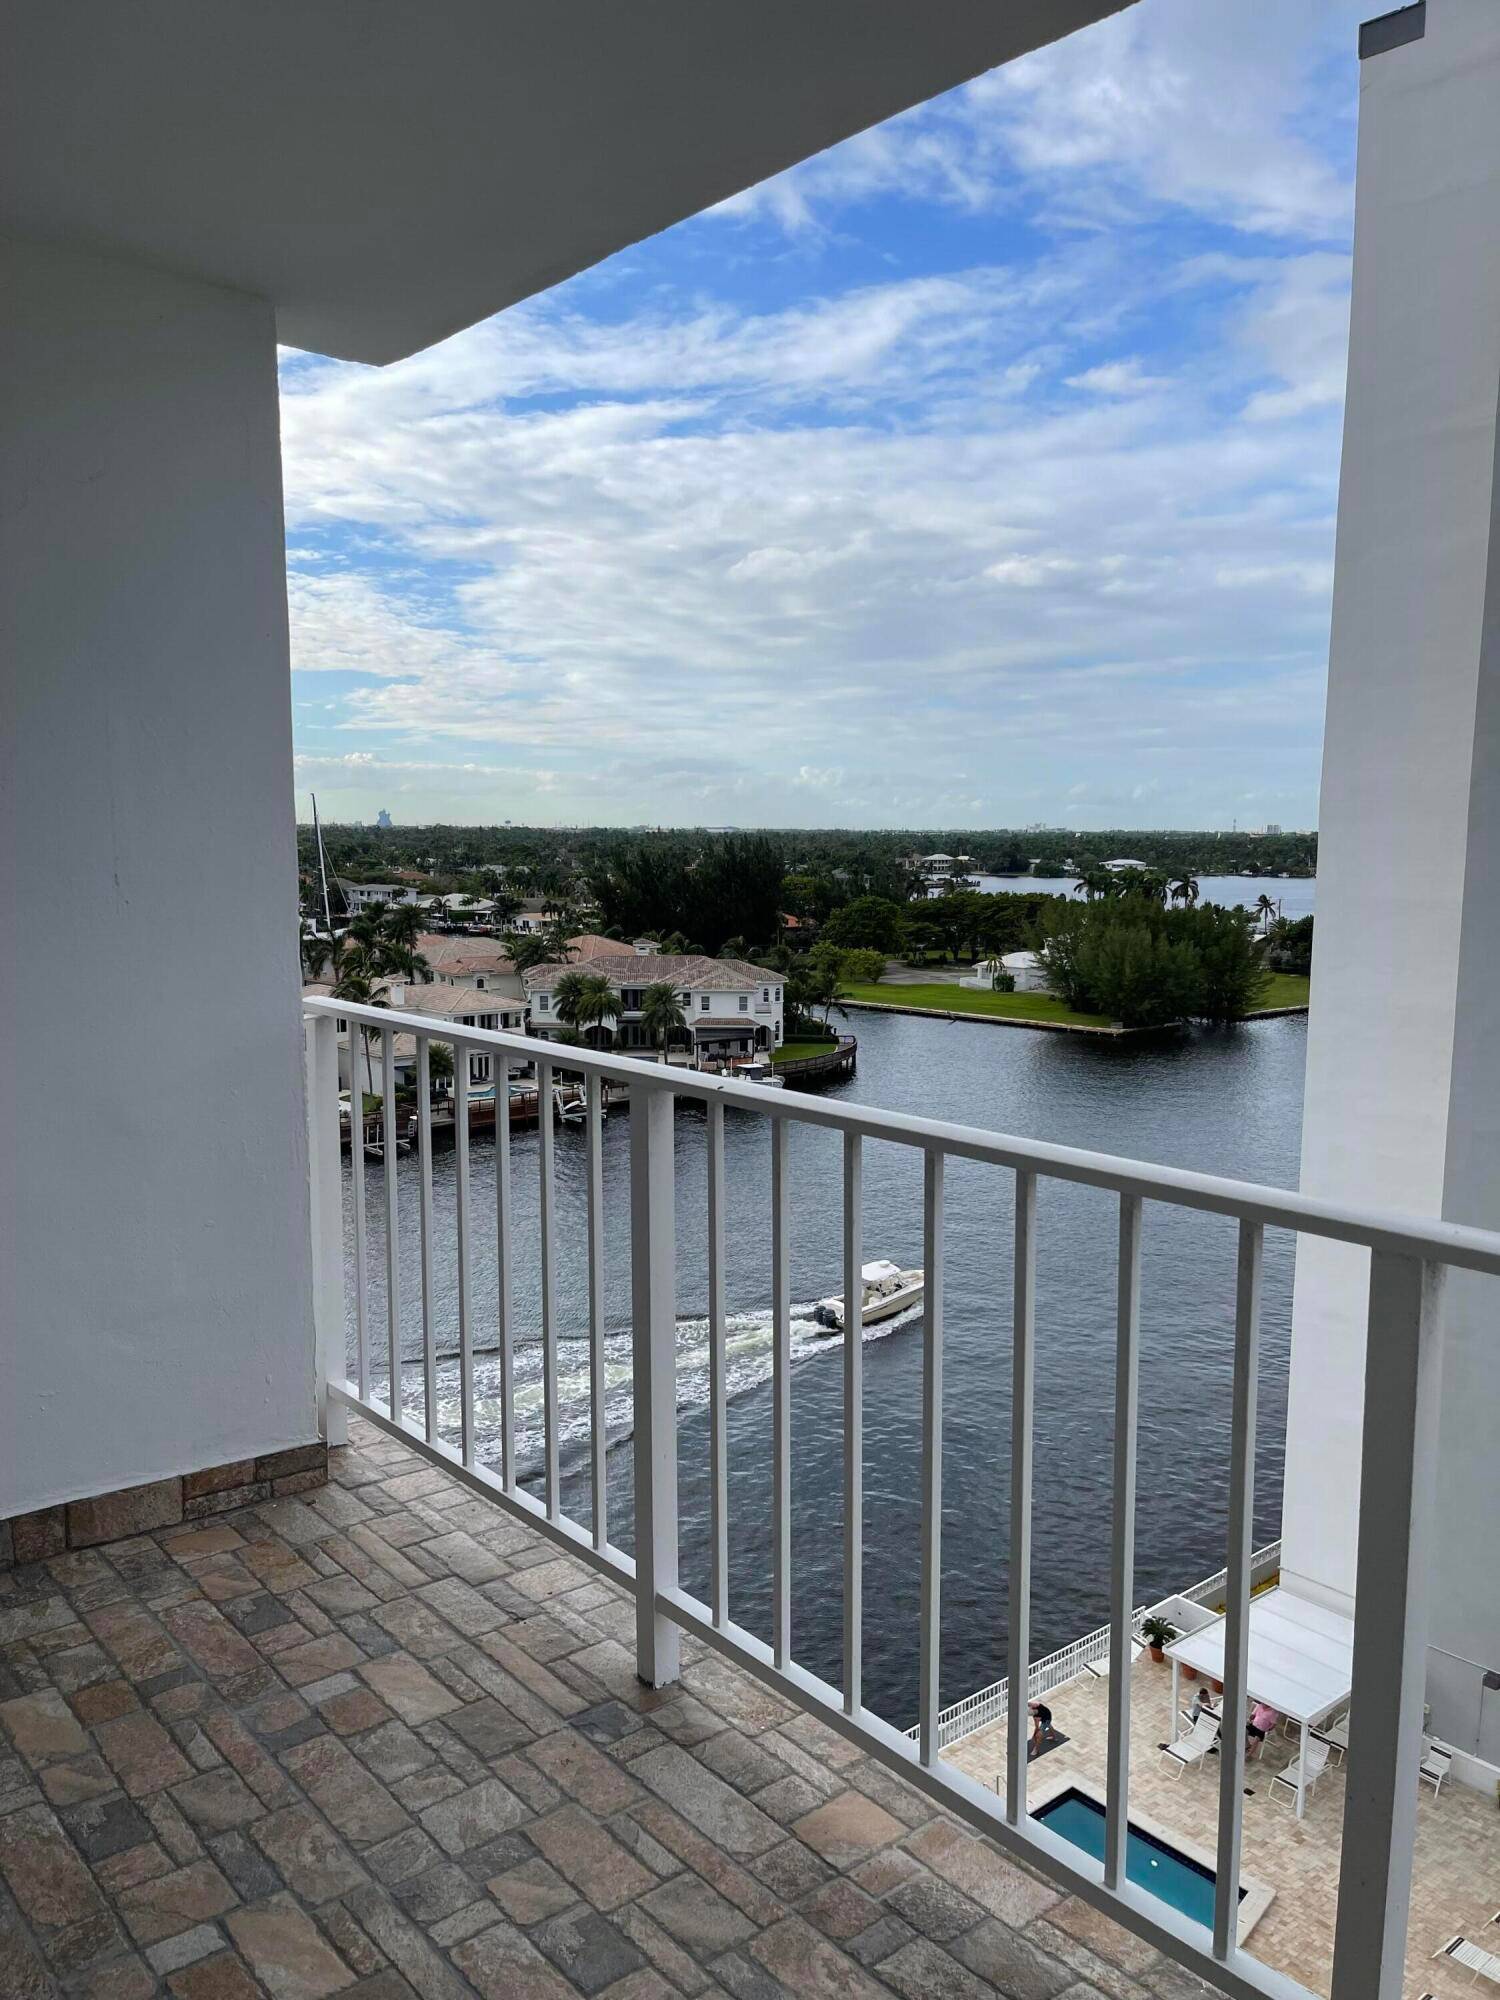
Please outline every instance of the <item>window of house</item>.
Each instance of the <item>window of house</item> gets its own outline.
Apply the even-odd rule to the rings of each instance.
[[[779,987],[775,989],[775,999],[777,1003],[780,1003],[782,999],[782,989]]]
[[[486,1029],[495,1029],[497,1022],[497,1016],[493,1014],[487,1014],[480,1017],[480,1026]]]
[[[683,991],[678,995],[679,1003],[685,1006],[690,1004],[690,991]]]
[[[548,1012],[550,1009],[550,995],[545,993],[541,993],[536,996],[537,1000],[538,1012]]]
[[[471,1014],[461,1016],[461,1024],[467,1026],[471,1026],[475,1025],[475,1017]]]
[[[488,1080],[490,1073],[490,1060],[487,1056],[473,1055],[470,1059],[469,1069],[470,1081],[474,1083],[481,1083]]]
[[[700,996],[700,1011],[707,1012],[710,1006],[710,995],[706,993]]]
[[[484,976],[478,976],[475,982],[477,988],[483,990],[485,986],[485,980]]]
[[[748,1012],[750,996],[747,994],[739,994],[738,999],[739,1011],[744,1012]]]
[[[770,998],[770,990],[767,986],[762,988],[762,998],[763,1002],[768,1002]]]

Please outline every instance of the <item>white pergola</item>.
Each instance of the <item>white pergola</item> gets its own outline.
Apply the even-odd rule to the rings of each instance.
[[[1304,1816],[1307,1732],[1348,1704],[1352,1685],[1353,1621],[1349,1617],[1281,1587],[1253,1598],[1249,1606],[1246,1714],[1252,1701],[1264,1701],[1301,1725],[1296,1810],[1298,1818]],[[1226,1622],[1222,1616],[1196,1631],[1177,1639],[1164,1649],[1172,1661],[1172,1740],[1179,1734],[1180,1669],[1188,1667],[1209,1680],[1224,1681]]]

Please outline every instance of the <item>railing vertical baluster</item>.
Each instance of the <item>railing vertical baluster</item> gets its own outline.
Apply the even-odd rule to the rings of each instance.
[[[455,1041],[453,1045],[453,1071],[455,1123],[455,1172],[457,1235],[461,1453],[465,1466],[474,1463],[474,1436],[473,1331],[470,1285],[471,1236],[470,1189],[469,1050]]]
[[[1142,1204],[1139,1195],[1120,1195],[1114,1416],[1109,1709],[1104,1870],[1106,1887],[1116,1890],[1126,1878],[1133,1598]]]
[[[728,1587],[727,1408],[725,1296],[725,1161],[724,1110],[722,1101],[714,1097],[707,1106],[708,1320],[710,1395],[711,1523],[711,1607],[715,1625],[722,1628],[729,1618]]]
[[[858,1714],[862,1705],[863,1438],[862,1237],[862,1152],[860,1136],[846,1133],[843,1145],[843,1268],[844,1330],[843,1411],[844,1437],[844,1604],[843,1608],[844,1710],[850,1717]]]
[[[423,1346],[424,1432],[429,1444],[438,1438],[438,1423],[436,1378],[436,1342],[434,1308],[434,1237],[430,1053],[430,1037],[422,1032],[418,1036],[418,1124],[421,1311]]]
[[[1259,1225],[1244,1221],[1239,1226],[1230,1450],[1229,1531],[1227,1560],[1224,1693],[1221,1704],[1220,1789],[1213,1950],[1217,1959],[1227,1960],[1237,1946],[1248,1659],[1248,1627],[1251,1578],[1260,1333],[1260,1312],[1264,1231]]]
[[[1401,2000],[1417,1815],[1418,1768],[1426,1672],[1427,1626],[1426,1575],[1430,1558],[1441,1380],[1444,1267],[1378,1249],[1371,1252],[1358,1527],[1351,1712],[1358,1716],[1359,1750],[1348,1758],[1331,1992],[1332,2000]]]
[[[386,1232],[388,1371],[388,1409],[393,1420],[399,1423],[403,1418],[401,1380],[401,1319],[400,1257],[394,1031],[382,1029],[383,1150]]]
[[[348,1033],[350,1064],[350,1124],[357,1374],[359,1398],[368,1402],[370,1391],[370,1334],[368,1288],[368,1241],[364,1136],[365,1132],[364,1099],[369,1067],[369,1047],[364,1028],[350,1019]]]
[[[921,1514],[921,1588],[919,1634],[919,1754],[922,1765],[931,1765],[937,1758],[940,1693],[942,1430],[944,1156],[931,1146],[924,1150],[924,1347],[921,1422],[922,1429]]]
[[[514,1437],[512,1273],[512,1209],[510,1119],[510,1059],[502,1058],[497,1065],[496,1086],[495,1139],[497,1282],[497,1321],[499,1356],[501,1474],[505,1492],[513,1494],[516,1488]]]
[[[790,1491],[791,1469],[790,1376],[789,1178],[788,1167],[790,1128],[787,1119],[771,1119],[772,1191],[771,1195],[773,1346],[773,1647],[776,1666],[784,1671],[791,1658],[791,1600]]]
[[[555,1134],[552,1063],[541,1059],[538,1063],[539,1201],[541,1315],[543,1390],[545,1503],[549,1520],[560,1519],[559,1447],[557,1393],[557,1352],[555,1302],[556,1280],[554,1202],[554,1168]]]
[[[348,1375],[344,1280],[344,1242],[337,1027],[334,1017],[321,1014],[306,1021],[308,1126],[318,1395],[321,1433],[327,1445],[347,1443],[347,1408],[329,1393],[330,1382],[346,1383]]]
[[[1027,1741],[1030,1638],[1030,1586],[1032,1509],[1036,1228],[1036,1175],[1019,1169],[1015,1177],[1011,1455],[1010,1504],[1011,1510],[1008,1594],[1008,1676],[1006,1818],[1013,1826],[1025,1819],[1027,1807]]]
[[[680,1646],[678,1627],[657,1609],[657,1592],[676,1587],[678,1580],[677,1490],[674,1098],[669,1088],[638,1081],[631,1084],[631,1244],[637,1674],[648,1686],[660,1687],[678,1679]]]
[[[602,1161],[603,1085],[599,1074],[590,1071],[586,1080],[586,1216],[589,1306],[592,1500],[592,1531],[595,1548],[603,1549],[607,1542],[607,1470],[606,1361],[603,1286],[603,1172]]]

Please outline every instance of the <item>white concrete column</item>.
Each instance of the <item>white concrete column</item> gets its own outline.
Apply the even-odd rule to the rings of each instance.
[[[1302,1169],[1305,1191],[1500,1228],[1500,519],[1496,505],[1497,404],[1500,400],[1500,10],[1489,0],[1426,0],[1425,31],[1362,62],[1353,298],[1322,793],[1319,886]],[[1500,1572],[1492,1547],[1500,1506],[1499,1295],[1487,1281],[1451,1285],[1432,1590],[1431,1727],[1460,1746],[1500,1760],[1500,1696],[1480,1731],[1482,1668],[1500,1665]],[[1354,1584],[1368,1259],[1356,1252],[1304,1241],[1297,1260],[1283,1539],[1283,1580],[1345,1606]]]
[[[0,1358],[0,1517],[317,1439],[283,542],[273,311],[262,301],[132,264],[10,240],[0,247],[0,701],[0,1019],[0,1215]]]

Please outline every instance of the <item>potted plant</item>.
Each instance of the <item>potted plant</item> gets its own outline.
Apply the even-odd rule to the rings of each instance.
[[[1141,1635],[1148,1648],[1149,1656],[1154,1662],[1161,1663],[1164,1657],[1163,1648],[1178,1637],[1177,1629],[1163,1618],[1152,1616],[1142,1620]]]

